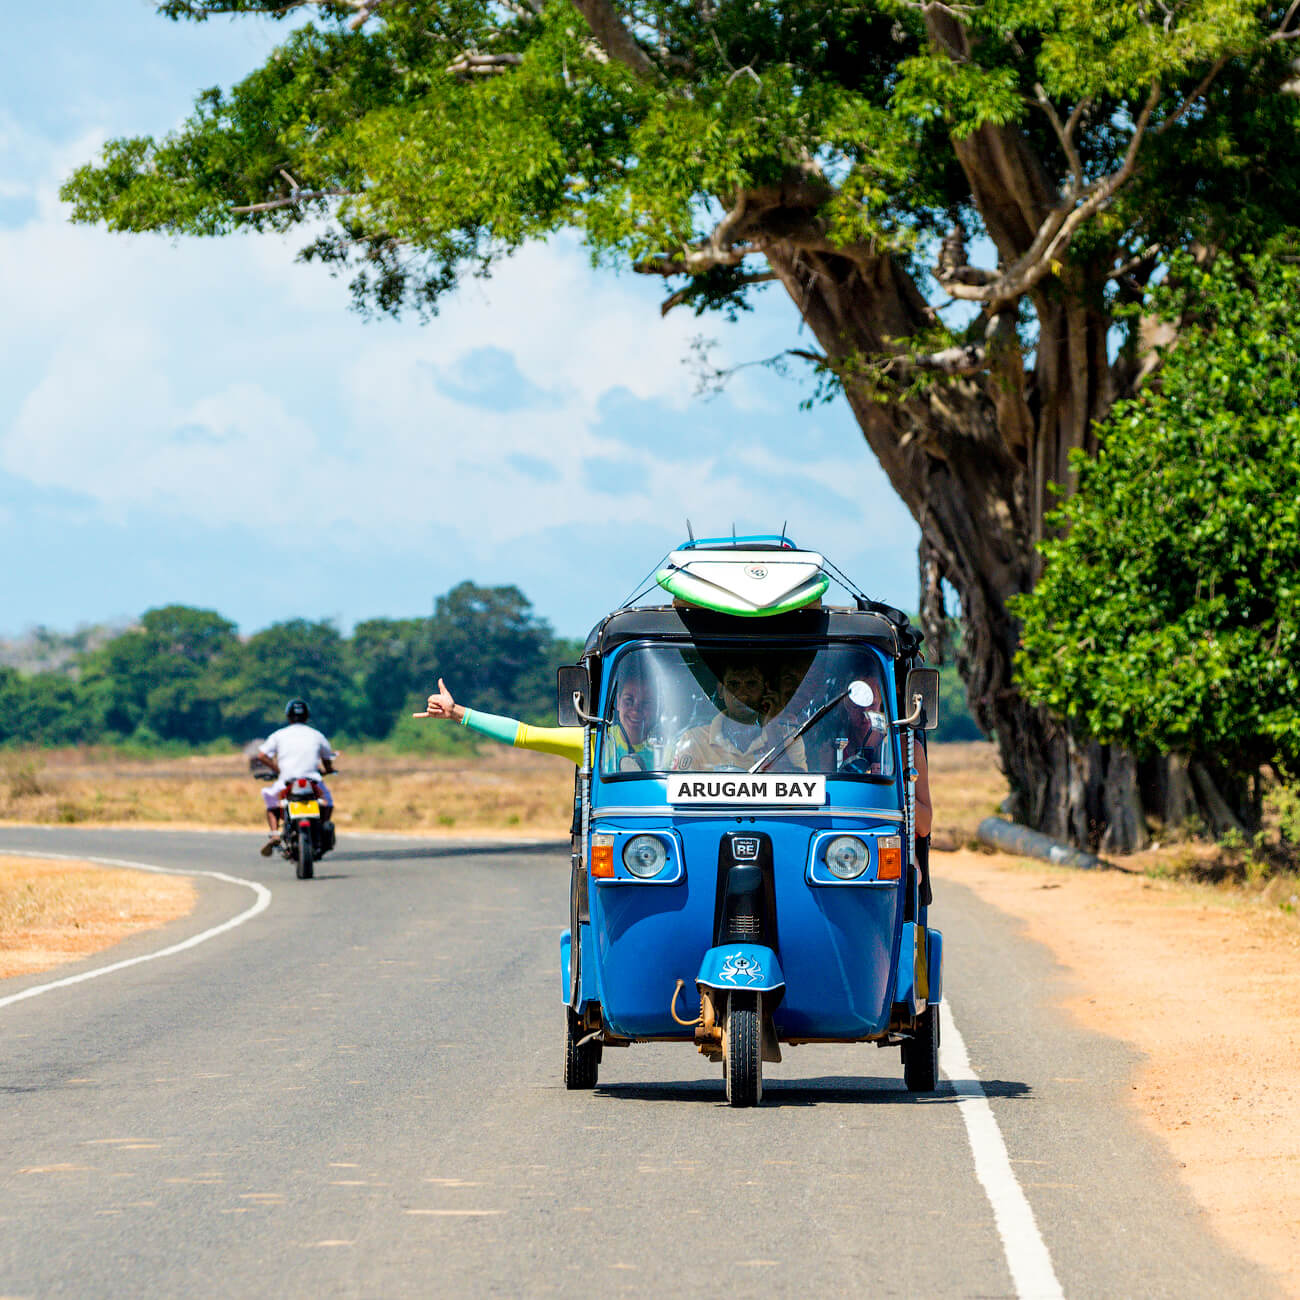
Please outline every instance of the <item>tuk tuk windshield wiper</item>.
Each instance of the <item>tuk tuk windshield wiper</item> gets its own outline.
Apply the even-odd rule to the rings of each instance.
[[[753,774],[765,770],[768,764],[785,753],[793,744],[800,737],[834,708],[847,698],[855,704],[861,702],[860,707],[868,707],[871,699],[871,689],[866,683],[854,680],[848,687],[819,708],[782,742],[768,750],[747,772]]]

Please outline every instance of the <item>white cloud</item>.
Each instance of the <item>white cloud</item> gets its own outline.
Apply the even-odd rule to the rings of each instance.
[[[793,389],[785,410],[798,438],[771,436],[773,408],[752,384],[709,406],[693,403],[683,359],[701,323],[687,313],[658,317],[655,283],[591,272],[584,253],[565,240],[525,248],[486,281],[469,281],[431,324],[364,322],[347,311],[347,288],[318,269],[293,263],[294,242],[265,238],[170,242],[69,226],[56,196],[57,177],[94,152],[99,132],[45,151],[48,170],[30,186],[37,214],[16,229],[0,230],[0,274],[11,307],[0,321],[0,468],[37,488],[73,491],[105,520],[121,524],[136,512],[172,519],[177,529],[229,525],[297,534],[302,518],[358,551],[419,547],[451,533],[482,557],[541,532],[606,519],[627,528],[676,529],[683,517],[777,527],[786,519],[808,545],[890,543],[911,525],[853,431],[832,455],[809,430],[828,416],[797,414]],[[529,410],[496,410],[474,404],[445,382],[470,355],[488,347],[509,354],[526,382],[547,397]],[[617,391],[667,412],[678,437],[631,445],[602,430],[602,403]],[[776,325],[751,320],[724,338],[723,363],[769,352]],[[28,161],[40,150],[7,119],[0,120],[0,146]],[[593,487],[586,468],[594,462],[640,466],[614,485]],[[543,458],[555,479],[540,487],[528,459]],[[814,457],[800,453],[810,440],[824,448]],[[871,502],[859,516],[842,502]]]

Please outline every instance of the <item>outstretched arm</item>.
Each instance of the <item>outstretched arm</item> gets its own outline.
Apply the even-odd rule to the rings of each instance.
[[[574,727],[560,728],[544,728],[532,727],[517,720],[468,709],[456,703],[440,677],[439,690],[428,697],[426,711],[412,715],[418,718],[438,718],[458,721],[475,732],[516,747],[556,754],[581,763],[582,729]]]

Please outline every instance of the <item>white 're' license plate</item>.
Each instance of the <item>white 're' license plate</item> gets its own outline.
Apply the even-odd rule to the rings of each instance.
[[[723,773],[711,774],[692,773],[670,776],[668,780],[668,802],[675,805],[747,805],[820,806],[826,802],[825,777],[794,774],[771,774]]]
[[[290,817],[319,816],[320,806],[318,801],[297,802],[289,801],[289,813]]]

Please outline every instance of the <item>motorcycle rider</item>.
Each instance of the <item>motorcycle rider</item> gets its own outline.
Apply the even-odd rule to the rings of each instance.
[[[333,759],[338,756],[323,733],[307,724],[310,713],[307,703],[299,697],[289,701],[285,709],[286,726],[274,731],[262,744],[254,760],[266,765],[276,777],[263,791],[269,830],[268,840],[261,848],[262,856],[270,857],[280,836],[280,802],[288,782],[301,778],[313,779],[319,792],[323,830],[328,844],[333,842],[332,814],[334,809],[333,798],[322,777],[333,771]]]

